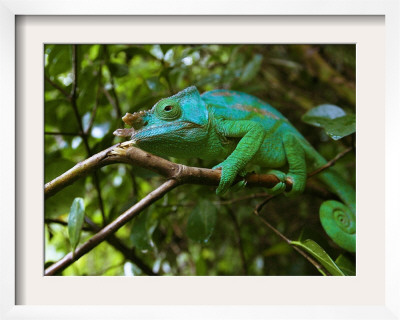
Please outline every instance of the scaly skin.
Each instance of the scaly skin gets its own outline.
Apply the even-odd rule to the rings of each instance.
[[[244,175],[247,164],[255,164],[270,170],[266,171],[274,174],[282,181],[268,191],[274,195],[285,191],[285,182],[288,178],[292,183],[292,190],[284,194],[291,196],[302,193],[306,185],[307,172],[324,165],[326,161],[289,122],[281,113],[268,104],[255,97],[240,92],[224,90],[216,90],[200,94],[195,87],[190,87],[172,96],[161,100],[150,110],[126,115],[123,119],[133,129],[117,129],[114,134],[120,136],[130,137],[132,142],[142,149],[160,156],[171,156],[179,158],[225,159],[213,168],[222,170],[220,183],[215,193],[222,194],[229,189],[238,174]],[[319,174],[318,178],[324,182],[332,192],[336,193],[346,205],[336,201],[326,201],[321,207],[320,212],[321,222],[330,237],[341,247],[351,252],[355,252],[355,191],[330,167]],[[277,170],[285,166],[289,167],[287,173]]]

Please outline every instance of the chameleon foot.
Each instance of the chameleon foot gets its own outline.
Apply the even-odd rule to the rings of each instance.
[[[232,187],[232,185],[235,180],[237,175],[241,176],[246,174],[246,173],[243,169],[238,173],[236,168],[225,161],[213,167],[212,169],[216,170],[217,169],[222,169],[220,182],[216,192],[217,195],[222,195],[229,191],[236,191],[242,189],[243,189],[246,184],[246,181],[240,181],[234,185]]]
[[[280,171],[276,170],[269,170],[265,173],[274,175],[280,180],[273,188],[269,188],[268,187],[267,192],[272,195],[276,195],[284,192],[286,188],[286,183],[285,185],[286,178],[286,174]]]

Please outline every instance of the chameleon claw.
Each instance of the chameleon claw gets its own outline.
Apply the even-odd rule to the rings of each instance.
[[[118,146],[113,149],[109,154],[112,155],[125,155],[126,149],[134,145],[135,145],[135,141],[132,140],[121,143],[119,146]]]
[[[274,175],[278,178],[280,182],[277,183],[274,187],[270,188],[267,189],[267,192],[272,195],[276,195],[284,192],[286,188],[286,186],[285,182],[287,178],[286,174],[278,170],[269,170],[265,173]]]
[[[241,180],[243,181],[240,181],[234,185],[229,189],[229,191],[236,192],[244,189],[247,184],[247,181],[245,180]]]
[[[123,142],[122,142],[119,147],[122,148],[127,148],[136,144],[136,141],[132,140],[127,141]]]

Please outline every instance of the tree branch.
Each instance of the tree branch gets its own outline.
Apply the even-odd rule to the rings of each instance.
[[[115,220],[102,229],[86,242],[76,249],[73,257],[72,252],[69,253],[57,262],[53,264],[45,270],[45,276],[54,275],[63,270],[99,244],[125,224],[149,206],[178,185],[177,181],[173,179],[170,179],[163,184],[122,214]]]
[[[60,86],[55,82],[51,80],[48,76],[45,75],[45,80],[52,86],[63,94],[68,101],[70,101],[71,97],[72,96],[68,93]]]
[[[115,163],[125,163],[139,166],[157,173],[168,179],[173,179],[181,184],[185,183],[207,185],[218,185],[220,179],[221,171],[194,167],[189,167],[181,164],[177,164],[156,156],[134,147],[125,148],[123,144],[117,144],[96,154],[89,158],[79,163],[69,170],[60,176],[45,184],[45,199],[50,197],[77,180],[104,166]],[[275,175],[269,174],[258,174],[250,173],[244,178],[247,182],[247,186],[258,186],[270,188],[280,181]],[[291,188],[290,182],[287,182],[287,190]],[[242,180],[240,176],[236,181]]]
[[[112,163],[126,163],[140,166],[151,170],[162,175],[168,179],[164,184],[152,192],[101,230],[84,244],[75,250],[74,256],[70,253],[60,260],[49,267],[45,271],[45,275],[53,275],[61,271],[99,244],[116,231],[123,225],[169,191],[180,184],[189,183],[211,185],[218,185],[221,173],[219,170],[215,170],[192,167],[188,167],[180,164],[176,164],[164,159],[150,154],[144,151],[134,147],[125,148],[119,144],[107,149],[81,162],[60,176],[49,182],[45,186],[45,198],[47,199],[75,181],[95,170]],[[250,186],[255,185],[269,187],[273,186],[279,181],[277,177],[273,175],[263,175],[251,174],[246,176],[247,184]]]
[[[192,167],[174,163],[162,158],[153,155],[135,147],[129,147],[129,143],[124,143],[115,145],[79,163],[69,170],[60,176],[45,184],[45,200],[82,177],[106,165],[114,163],[125,163],[139,166],[153,171],[163,176],[168,179],[165,183],[137,203],[100,231],[75,251],[74,258],[71,252],[45,270],[45,275],[52,275],[64,269],[100,243],[139,213],[178,185],[188,183],[206,185],[218,185],[220,180],[221,171],[202,168]],[[269,174],[256,174],[252,173],[245,176],[248,186],[260,186],[268,188],[272,188],[279,180],[275,175]],[[338,159],[349,151],[340,154],[317,171],[319,172],[333,165]],[[255,209],[256,215],[273,196],[270,196]],[[286,182],[286,189],[290,191],[291,187],[290,182]],[[319,265],[312,262],[317,268],[321,269]],[[302,250],[294,246],[299,253]],[[273,228],[267,221],[263,222]],[[243,178],[238,178],[236,182],[240,181]],[[275,232],[280,232],[275,229],[271,229]],[[300,253],[307,256],[305,252]],[[290,241],[282,235],[284,239]],[[310,261],[311,257],[306,258]]]
[[[109,244],[122,253],[126,259],[131,261],[141,269],[145,274],[150,275],[159,275],[154,273],[151,268],[144,263],[135,253],[133,249],[129,248],[122,243],[119,238],[114,235],[110,235],[106,240]],[[85,215],[85,221],[87,222],[87,226],[83,226],[82,230],[89,232],[96,233],[102,229]],[[45,222],[46,224],[50,224],[55,223],[66,227],[69,224],[65,221],[54,219],[47,219],[46,217]]]

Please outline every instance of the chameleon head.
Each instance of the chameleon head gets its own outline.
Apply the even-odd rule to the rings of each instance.
[[[147,111],[140,111],[133,114],[126,114],[123,118],[124,122],[134,128],[132,129],[119,129],[121,133],[124,130],[130,130],[129,133],[135,144],[142,149],[161,156],[171,156],[181,158],[192,156],[188,152],[191,148],[198,149],[202,139],[206,139],[208,127],[208,112],[206,106],[199,93],[196,87],[192,86],[170,97],[161,100],[155,104],[151,110]],[[117,130],[114,134],[120,135]]]

